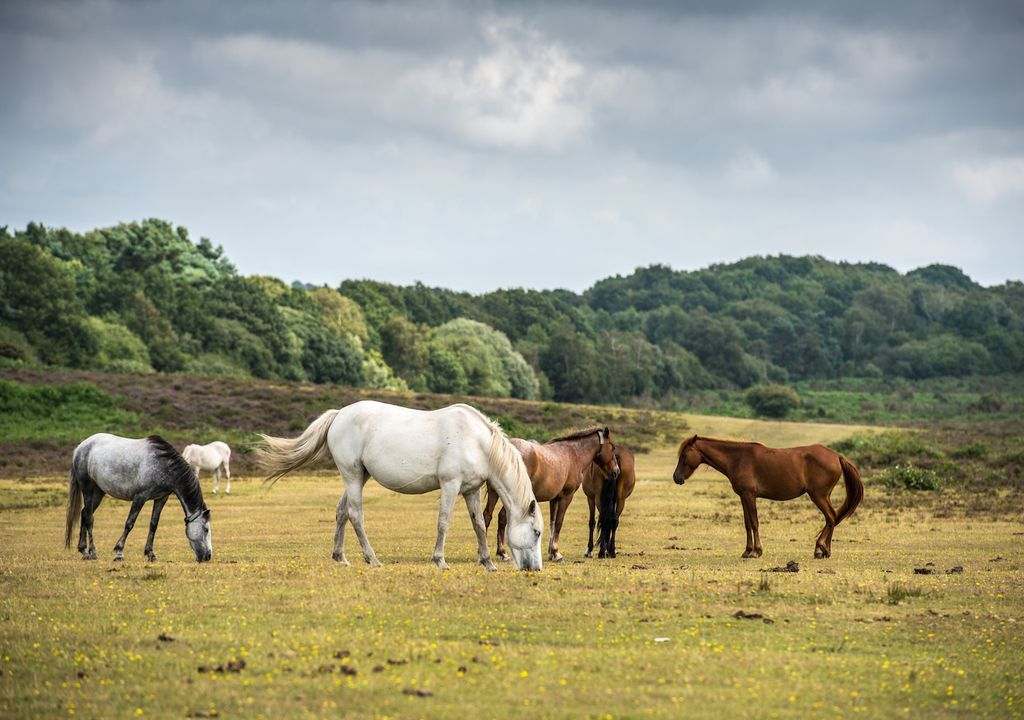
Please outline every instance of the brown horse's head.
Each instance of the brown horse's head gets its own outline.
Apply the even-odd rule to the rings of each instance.
[[[615,453],[615,449],[610,437],[610,431],[607,426],[602,430],[598,430],[598,434],[600,441],[600,445],[597,453],[593,461],[608,480],[613,481],[617,479],[620,473],[620,469],[618,463]]]
[[[673,479],[676,484],[683,484],[703,461],[703,455],[694,447],[699,436],[693,435],[683,440],[679,446],[678,457],[678,462],[673,474]]]

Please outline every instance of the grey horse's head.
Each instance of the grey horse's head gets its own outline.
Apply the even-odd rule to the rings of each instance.
[[[212,557],[212,535],[210,523],[210,510],[205,507],[191,514],[185,518],[185,530],[187,538],[196,556],[198,562],[209,561]]]

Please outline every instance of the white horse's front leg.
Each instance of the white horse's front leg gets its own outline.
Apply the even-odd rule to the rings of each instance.
[[[230,494],[231,480],[231,476],[230,471],[229,464],[226,460],[223,465],[223,469],[226,477],[226,487],[225,494]]]
[[[220,478],[220,468],[219,466],[214,469],[214,478],[215,480],[213,488],[213,493],[217,494],[219,486]]]
[[[438,520],[438,528],[437,539],[432,558],[439,568],[443,570],[449,568],[444,559],[444,547],[446,535],[450,526],[451,516],[458,493],[460,481],[456,480],[442,483],[440,489],[440,506]],[[479,497],[477,501],[479,507]]]
[[[496,571],[496,566],[492,561],[488,550],[485,525],[482,513],[482,506],[479,489],[464,494],[465,501],[478,542],[478,553],[479,561],[488,571]]]

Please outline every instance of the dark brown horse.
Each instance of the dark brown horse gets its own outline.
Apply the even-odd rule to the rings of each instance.
[[[761,557],[762,551],[758,530],[756,503],[758,497],[779,501],[794,499],[806,493],[825,517],[825,525],[816,541],[814,558],[825,558],[831,556],[831,543],[834,527],[853,512],[863,498],[863,485],[858,470],[847,458],[822,444],[788,448],[771,448],[758,443],[711,439],[694,435],[682,441],[678,453],[678,462],[672,479],[682,485],[703,462],[727,476],[742,503],[748,544],[742,558]],[[831,504],[829,497],[840,476],[845,480],[846,498],[838,513]]]
[[[623,446],[616,446],[615,453],[620,472],[617,479],[606,474],[597,463],[592,463],[584,473],[583,490],[588,499],[589,509],[589,536],[586,557],[592,557],[594,542],[595,516],[595,505],[600,501],[599,540],[599,558],[616,557],[615,541],[618,524],[626,500],[631,494],[635,486],[635,460],[632,451]]]
[[[587,429],[543,444],[514,438],[509,439],[519,452],[526,466],[537,502],[550,501],[551,531],[549,542],[549,559],[559,561],[563,558],[559,550],[559,536],[565,513],[575,493],[583,481],[583,470],[595,462],[611,477],[617,477],[619,473],[609,429],[605,427]],[[496,554],[504,559],[508,557],[504,545],[505,528],[507,515],[504,506],[499,513]],[[489,526],[498,497],[488,489],[487,502],[484,511],[484,523]]]

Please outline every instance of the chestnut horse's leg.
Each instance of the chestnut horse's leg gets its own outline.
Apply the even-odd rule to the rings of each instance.
[[[498,514],[498,543],[494,553],[504,560],[508,560],[512,559],[505,549],[505,523],[502,519],[503,513],[506,518],[509,514],[505,512],[505,505]],[[495,506],[498,505],[498,493],[488,487],[486,502],[483,507],[483,527],[490,527],[490,521],[495,515]]]
[[[611,529],[608,551],[609,557],[616,558],[616,541],[617,529],[624,506],[625,501],[624,492],[620,482],[620,489],[616,512]]]
[[[551,529],[551,535],[549,541],[549,559],[556,562],[560,562],[563,558],[559,550],[559,536],[566,509],[571,501],[572,495],[565,497],[557,498],[550,501]]]
[[[829,499],[827,494],[819,492],[809,492],[809,497],[824,515],[826,523],[816,541],[814,557],[818,559],[827,558],[831,556],[831,540],[836,521],[837,514]]]
[[[511,561],[511,557],[504,545],[505,535],[507,524],[508,512],[504,505],[499,512],[498,518],[497,539],[496,555],[505,561]]]
[[[762,553],[758,530],[758,522],[756,506],[756,496],[752,493],[745,493],[740,496],[744,513],[744,517],[747,539],[747,546],[742,558],[751,558],[760,557]]]

